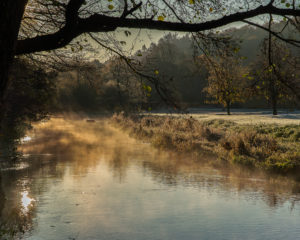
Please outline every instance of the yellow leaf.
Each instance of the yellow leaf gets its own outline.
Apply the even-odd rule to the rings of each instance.
[[[158,16],[157,20],[158,18],[158,21],[164,21],[164,17],[162,16]]]
[[[160,71],[156,70],[153,72],[157,75],[160,73],[158,72]]]
[[[190,5],[191,4],[195,4],[195,0],[189,0]]]
[[[114,6],[110,4],[109,6],[108,4],[108,7],[111,11],[114,7]]]

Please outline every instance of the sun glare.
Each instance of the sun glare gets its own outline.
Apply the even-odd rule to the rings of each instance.
[[[31,207],[34,201],[35,201],[34,199],[29,197],[28,195],[28,191],[25,191],[21,193],[22,197],[21,200],[23,211],[23,213],[27,213],[29,209],[30,205]]]
[[[25,136],[24,139],[23,137],[21,141],[24,142],[22,143],[30,141],[33,139],[29,136]]]

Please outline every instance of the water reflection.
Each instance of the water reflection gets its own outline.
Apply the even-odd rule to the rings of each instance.
[[[201,160],[192,156],[179,155],[169,152],[161,152],[154,149],[148,144],[136,141],[110,126],[108,122],[100,119],[94,123],[78,120],[53,119],[47,123],[37,125],[29,135],[30,141],[25,141],[19,150],[24,153],[24,157],[3,169],[0,175],[0,222],[3,232],[14,237],[23,232],[26,239],[62,239],[66,238],[83,239],[155,239],[182,239],[186,237],[190,239],[199,239],[200,233],[195,230],[200,228],[204,237],[218,238],[221,230],[227,234],[223,239],[232,239],[242,235],[243,231],[248,233],[256,227],[266,239],[275,235],[264,235],[270,226],[266,224],[272,214],[272,226],[279,227],[283,217],[293,237],[300,229],[294,224],[300,221],[300,187],[299,183],[281,176],[271,176],[245,169],[227,166],[223,163],[209,159],[211,156],[203,156]],[[240,226],[244,230],[240,232],[234,226],[244,222],[250,227]],[[185,223],[184,230],[179,224]],[[264,228],[260,230],[259,222]]]
[[[20,239],[23,233],[32,229],[32,222],[33,214],[32,210],[33,204],[34,199],[30,198],[27,191],[19,192],[21,189],[17,186],[12,187],[8,185],[6,181],[2,181],[0,195],[0,239]],[[3,178],[6,179],[6,177]]]
[[[28,191],[25,191],[21,193],[22,198],[21,196],[22,210],[23,214],[27,214],[30,209],[30,207],[32,207],[35,200],[34,199],[29,197],[28,194],[29,194]]]
[[[26,136],[21,139],[21,143],[25,143],[33,139],[29,136]]]

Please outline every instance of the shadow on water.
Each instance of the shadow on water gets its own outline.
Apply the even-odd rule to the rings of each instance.
[[[132,168],[137,169],[157,183],[175,188],[180,187],[196,189],[225,194],[229,194],[233,192],[249,197],[252,201],[261,200],[271,209],[279,208],[288,201],[292,209],[300,201],[300,187],[299,183],[282,176],[271,176],[261,172],[226,165],[207,156],[200,159],[193,156],[180,155],[169,152],[161,152],[152,148],[149,144],[136,141],[125,134],[109,125],[107,120],[99,119],[95,122],[88,122],[84,120],[53,119],[48,122],[38,123],[25,139],[19,149],[24,154],[10,166],[6,164],[0,172],[0,238],[13,238],[36,227],[39,223],[35,221],[37,206],[41,197],[46,194],[50,187],[58,181],[64,181],[66,174],[75,178],[83,178],[91,172],[95,171],[100,164],[107,166],[114,179],[120,183],[125,182]]]

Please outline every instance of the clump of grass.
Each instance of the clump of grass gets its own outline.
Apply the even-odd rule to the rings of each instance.
[[[280,138],[282,139],[296,141],[300,140],[300,125],[289,125],[283,126],[273,125],[267,126],[269,125],[261,125],[256,127],[258,132],[262,133],[269,134],[276,138]]]
[[[284,147],[280,146],[280,145],[276,140],[271,137],[267,135],[262,134],[255,131],[242,131],[238,133],[233,133],[230,135],[225,137],[221,142],[221,146],[230,153],[229,155],[231,160],[235,163],[239,163],[245,165],[251,165],[256,167],[265,168],[265,163],[267,159],[275,153],[283,153],[286,151]]]
[[[232,127],[237,125],[238,124],[232,121],[221,119],[212,119],[214,120],[203,121],[203,124],[207,126],[221,128],[227,128]]]
[[[299,168],[300,164],[300,146],[299,142],[300,132],[300,126],[294,125],[287,126],[267,125],[239,125],[233,122],[224,120],[198,121],[192,118],[165,116],[153,116],[133,115],[127,116],[123,113],[112,116],[113,123],[118,126],[129,132],[131,136],[150,142],[154,147],[180,152],[203,153],[203,151],[208,151],[217,154],[220,159],[224,159],[232,163],[245,165],[264,169],[272,171],[285,172]]]
[[[137,115],[127,116],[123,113],[112,116],[112,120],[116,125],[129,132],[131,136],[151,142],[156,147],[167,149],[171,149],[182,152],[196,151],[198,149],[202,149],[208,148],[209,142],[218,141],[221,137],[221,132],[213,129],[202,124],[198,120],[184,118],[172,117],[147,116]]]

